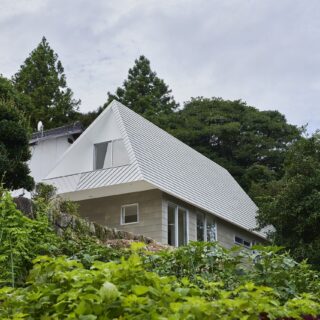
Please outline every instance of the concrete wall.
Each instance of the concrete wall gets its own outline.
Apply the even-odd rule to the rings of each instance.
[[[102,198],[79,201],[79,207],[80,215],[98,223],[104,226],[134,233],[138,235],[140,234],[154,239],[159,242],[164,242],[163,235],[164,230],[162,215],[162,193],[158,190],[151,190]],[[139,223],[123,225],[120,224],[121,207],[123,205],[137,203],[139,204]]]
[[[199,210],[193,206],[186,203],[176,198],[157,190],[146,191],[87,200],[79,201],[80,209],[80,215],[104,226],[143,235],[151,238],[166,245],[168,240],[167,233],[167,207],[169,202],[180,206],[188,210],[189,218],[189,227],[188,231],[189,237],[189,241],[197,241],[197,232],[196,215]],[[261,238],[243,229],[221,219],[215,217],[216,223],[216,233],[217,239],[224,247],[229,248],[235,245],[234,240],[234,236],[236,235],[250,242],[255,241],[263,243]],[[121,205],[139,203],[139,222],[134,224],[120,225]]]
[[[262,243],[260,244],[266,243],[266,240],[262,239],[259,237],[243,229],[217,218],[216,220],[217,222],[217,239],[219,243],[226,248],[229,248],[235,245],[234,241],[234,237],[235,235],[240,237],[245,240],[251,242]]]
[[[239,236],[245,240],[252,242],[264,243],[266,241],[259,237],[243,229],[221,219],[216,216],[216,233],[217,241],[222,245],[227,248],[229,248],[235,245],[234,240],[235,235]],[[164,209],[163,210],[164,216],[166,216],[166,207],[168,202],[176,204],[188,210],[189,216],[189,241],[197,241],[197,212],[203,212],[193,206],[171,196],[164,193],[163,196],[164,203],[163,205]],[[167,220],[164,220],[164,223],[167,223]],[[163,238],[167,241],[166,237]]]

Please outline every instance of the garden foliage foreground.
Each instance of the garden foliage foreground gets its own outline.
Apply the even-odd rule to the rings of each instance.
[[[145,250],[144,244],[134,243],[131,249],[117,249],[107,248],[96,240],[71,234],[61,238],[55,235],[45,214],[51,205],[39,201],[36,205],[38,218],[34,220],[26,218],[15,207],[10,196],[5,192],[1,195],[0,210],[0,280],[2,284],[0,291],[0,319],[7,319],[137,319],[309,319],[320,319],[320,287],[318,271],[312,270],[306,262],[297,263],[286,253],[281,253],[278,248],[256,248],[255,251],[226,250],[214,243],[196,243],[174,250],[166,250],[155,253]]]

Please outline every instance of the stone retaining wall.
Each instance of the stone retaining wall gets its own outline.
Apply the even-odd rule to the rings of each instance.
[[[49,218],[52,222],[57,234],[62,235],[65,231],[70,229],[76,232],[81,232],[89,235],[94,236],[103,242],[105,242],[108,240],[117,240],[121,239],[126,240],[130,240],[143,242],[147,244],[156,243],[153,239],[146,237],[142,235],[136,235],[132,233],[126,231],[122,231],[97,224],[97,223],[89,221],[80,217],[66,213],[61,212],[53,214],[51,211]],[[22,197],[17,197],[19,198],[14,198],[17,208],[30,218],[34,218],[32,207],[32,200]]]

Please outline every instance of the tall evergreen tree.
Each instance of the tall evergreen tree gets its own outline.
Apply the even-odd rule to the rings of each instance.
[[[176,109],[178,105],[171,94],[171,91],[162,79],[157,76],[156,72],[152,71],[150,66],[150,62],[145,56],[140,56],[135,62],[134,66],[128,71],[128,78],[124,81],[123,86],[118,88],[115,94],[108,93],[108,102],[103,106],[105,106],[115,99],[122,103],[136,112],[142,115],[146,118],[157,123],[158,118],[164,115],[167,115],[171,113]]]
[[[44,36],[36,49],[34,49],[21,67],[17,74],[13,77],[13,81],[17,90],[29,96],[32,103],[32,110],[29,110],[31,117],[31,125],[34,130],[39,119],[43,122],[46,129],[63,125],[73,120],[75,116],[75,112],[78,108],[80,101],[73,99],[73,93],[71,89],[67,87],[66,78],[62,64],[58,59],[58,55],[53,50]]]

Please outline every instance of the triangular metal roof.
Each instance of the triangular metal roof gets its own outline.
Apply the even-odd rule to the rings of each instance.
[[[50,173],[46,181],[57,185],[61,193],[67,193],[135,181],[144,181],[163,191],[234,224],[249,230],[257,227],[255,218],[258,208],[227,170],[209,159],[123,105],[114,100],[80,137],[61,159],[58,165],[63,166],[64,161],[77,145],[83,143],[87,140],[85,136],[90,131],[112,111],[120,130],[131,160],[130,165],[122,167],[77,173],[69,176],[65,175],[58,177],[54,174],[55,169]]]

